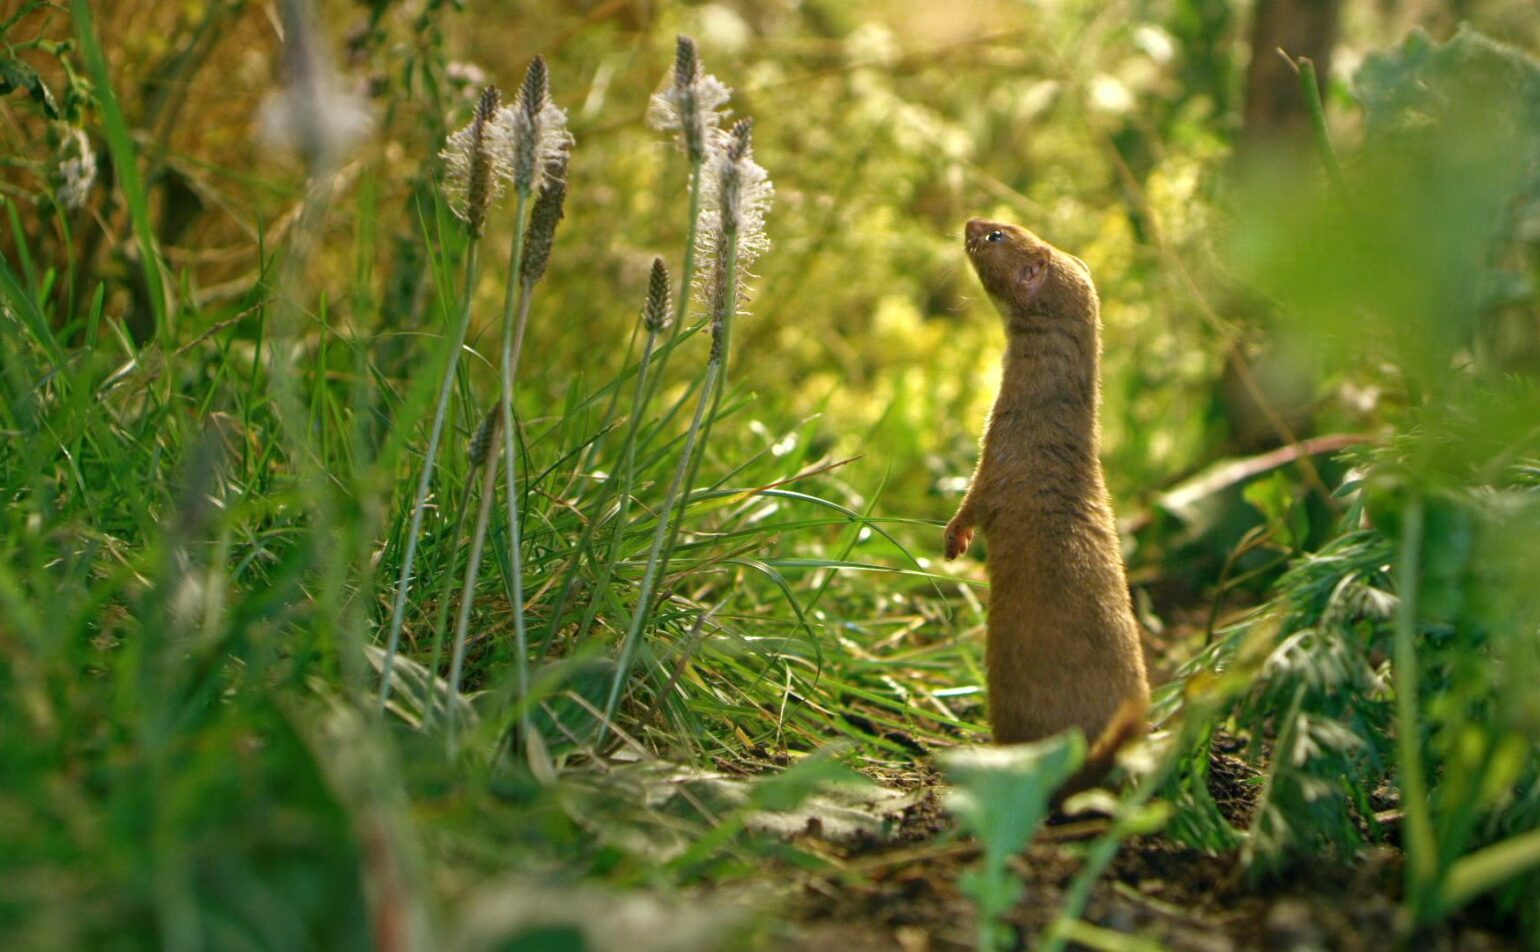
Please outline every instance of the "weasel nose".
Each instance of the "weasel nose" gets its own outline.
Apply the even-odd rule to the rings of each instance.
[[[991,227],[989,222],[983,219],[972,219],[967,224],[965,228],[965,237],[970,242],[980,239]]]

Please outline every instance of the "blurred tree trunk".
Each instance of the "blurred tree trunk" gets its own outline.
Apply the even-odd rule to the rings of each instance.
[[[1245,80],[1243,121],[1235,153],[1236,171],[1242,180],[1252,176],[1264,182],[1278,164],[1315,161],[1309,111],[1293,66],[1278,50],[1292,58],[1307,57],[1315,63],[1323,95],[1329,81],[1332,52],[1337,36],[1342,0],[1257,0],[1252,26],[1250,58]],[[1228,356],[1221,386],[1232,443],[1239,452],[1255,452],[1285,441],[1278,422],[1299,439],[1310,432],[1317,376],[1310,368],[1283,357],[1276,346],[1264,340],[1249,353],[1239,343]],[[1261,406],[1253,389],[1259,390],[1273,413]],[[1251,385],[1242,379],[1249,374]]]
[[[1332,52],[1337,36],[1342,0],[1257,0],[1252,27],[1250,62],[1246,73],[1243,123],[1237,152],[1243,165],[1261,150],[1296,148],[1310,139],[1309,111],[1301,94],[1297,74],[1278,50],[1293,58],[1307,57],[1315,63],[1322,90],[1328,86]]]

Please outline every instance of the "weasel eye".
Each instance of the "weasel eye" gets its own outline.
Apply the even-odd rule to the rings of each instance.
[[[990,242],[995,243],[1002,241],[1005,237],[1003,232],[999,230],[989,232],[985,239]]]

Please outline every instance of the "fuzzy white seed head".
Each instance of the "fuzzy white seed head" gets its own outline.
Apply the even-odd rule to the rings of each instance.
[[[314,169],[328,168],[367,140],[373,131],[374,121],[365,97],[342,88],[335,82],[327,82],[309,86],[291,84],[264,99],[260,111],[260,138],[264,144],[279,150],[297,153]]]
[[[671,72],[670,86],[650,97],[648,123],[660,131],[677,133],[679,146],[688,154],[692,162],[701,162],[721,144],[724,134],[720,126],[727,113],[725,108],[732,91],[714,76],[706,74],[698,58],[693,40],[681,36],[678,40],[675,69]]]
[[[707,306],[717,319],[730,308],[736,309],[738,300],[727,301],[728,286],[736,286],[738,298],[743,295],[745,282],[752,264],[770,247],[765,231],[765,219],[775,191],[766,171],[753,158],[751,120],[743,119],[722,137],[720,146],[708,155],[703,182],[701,216],[697,230],[698,252],[702,262],[703,290]],[[733,252],[734,272],[729,274],[725,258],[730,246]]]
[[[730,233],[736,238],[737,248],[736,255],[740,265],[752,264],[769,246],[764,230],[765,218],[775,191],[766,170],[753,159],[750,120],[741,120],[723,140],[723,145],[708,156],[702,191],[702,216],[698,233],[704,236]]]
[[[567,114],[549,99],[547,67],[542,58],[536,57],[532,62],[513,104],[499,111],[497,121],[502,127],[510,148],[514,188],[525,196],[543,188],[552,169],[564,168],[574,141],[566,127]]]
[[[512,178],[512,150],[505,130],[498,120],[498,91],[489,85],[483,92],[475,116],[468,125],[449,136],[440,155],[445,164],[445,193],[454,214],[466,222],[474,235],[480,236],[488,210],[501,194],[504,184]]]
[[[566,126],[567,112],[548,101],[532,116],[518,104],[502,108],[497,120],[509,145],[510,160],[515,187],[530,193],[544,188],[551,169],[564,167],[574,141]]]

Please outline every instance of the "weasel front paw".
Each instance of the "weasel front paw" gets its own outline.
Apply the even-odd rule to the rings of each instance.
[[[945,558],[949,560],[958,558],[968,550],[974,535],[974,528],[961,524],[955,517],[946,527],[944,539]]]

